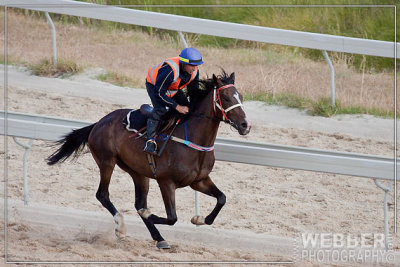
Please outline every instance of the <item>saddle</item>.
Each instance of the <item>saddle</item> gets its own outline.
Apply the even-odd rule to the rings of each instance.
[[[139,108],[141,109],[132,109],[123,120],[123,124],[126,125],[126,129],[133,132],[138,133],[139,136],[141,136],[145,133],[140,133],[146,128],[147,124],[147,120],[151,115],[153,109],[150,105],[146,104],[144,104]]]
[[[126,129],[133,132],[137,133],[137,135],[141,136],[145,134],[145,130],[147,126],[147,119],[152,115],[153,107],[148,104],[144,104],[138,109],[132,109],[123,120],[123,124],[126,125]],[[164,131],[169,129],[175,122],[176,118],[169,114],[163,118],[163,122],[160,126],[159,131]]]

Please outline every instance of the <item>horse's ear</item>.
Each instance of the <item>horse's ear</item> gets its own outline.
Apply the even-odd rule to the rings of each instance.
[[[223,85],[220,79],[218,79],[215,75],[214,73],[213,76],[213,81],[215,85],[216,83],[217,87],[219,87],[223,86]]]
[[[217,84],[218,83],[218,79],[215,75],[214,73],[212,77],[214,84]]]
[[[235,73],[234,72],[230,75],[230,79],[232,82],[233,84],[235,81]]]

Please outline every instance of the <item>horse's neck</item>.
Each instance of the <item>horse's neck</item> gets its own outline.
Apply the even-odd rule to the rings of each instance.
[[[214,101],[213,96],[214,90],[210,90],[210,91],[198,105],[194,111],[194,113],[203,115],[205,116],[200,117],[196,116],[192,116],[189,121],[191,131],[195,133],[193,136],[194,140],[189,140],[201,146],[213,146],[216,138],[220,122],[218,120],[210,119],[214,117]]]

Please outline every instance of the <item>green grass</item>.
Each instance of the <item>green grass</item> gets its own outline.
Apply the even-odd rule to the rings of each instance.
[[[137,82],[136,82],[125,75],[114,72],[108,72],[108,71],[104,73],[97,76],[96,78],[101,81],[110,83],[118,86],[127,87],[136,87],[138,86]]]
[[[20,65],[18,66],[24,65],[24,63],[21,59],[12,57],[9,55],[8,54],[7,61],[7,65]],[[0,64],[6,65],[5,64],[5,59],[6,58],[2,57],[0,59]]]
[[[386,111],[381,109],[375,108],[369,108],[361,107],[355,106],[357,107],[342,107],[338,110],[337,114],[367,114],[379,117],[386,118],[394,118],[394,112],[392,111]],[[399,117],[400,115],[400,113],[397,113],[397,117]]]
[[[277,105],[286,106],[291,108],[306,109],[310,102],[310,101],[304,98],[300,97],[290,94],[286,94],[274,95],[270,93],[259,93],[255,94],[245,94],[244,96],[244,100],[247,101],[260,101],[265,102],[272,105]]]
[[[337,114],[340,109],[340,104],[339,100],[335,100],[335,104],[334,108],[331,104],[331,99],[329,98],[322,98],[317,101],[314,101],[310,102],[311,105],[309,109],[309,113],[314,116],[317,116],[330,117]]]
[[[78,73],[83,70],[83,67],[79,66],[78,65],[78,64],[70,60],[64,59],[58,59],[57,65],[55,67],[53,63],[53,62],[47,59],[43,59],[37,64],[32,64],[28,65],[31,70],[32,70],[33,74],[38,76],[53,77],[58,77],[63,78],[68,77],[77,73]]]
[[[334,115],[343,114],[367,114],[379,117],[388,118],[394,118],[394,112],[381,109],[377,108],[369,108],[357,106],[341,106],[340,100],[336,99],[335,103],[335,107],[331,106],[331,98],[323,98],[319,100],[311,103],[311,107],[309,111],[311,115],[330,117]],[[399,113],[396,115],[399,116]]]
[[[292,94],[287,94],[273,95],[270,93],[258,93],[256,94],[244,94],[244,101],[261,101],[271,105],[285,106],[291,108],[296,108],[302,110],[306,110],[310,115],[317,116],[330,117],[334,115],[343,114],[367,114],[379,117],[388,118],[394,118],[394,111],[388,111],[376,108],[369,108],[354,106],[347,106],[343,107],[340,102],[337,98],[335,102],[335,107],[331,106],[331,98],[322,98],[317,101],[315,101],[297,96]],[[400,112],[396,115],[400,117]]]

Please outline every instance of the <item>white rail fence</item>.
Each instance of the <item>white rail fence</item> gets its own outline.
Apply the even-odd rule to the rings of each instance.
[[[217,138],[215,145],[216,160],[285,168],[311,171],[332,173],[362,177],[373,178],[377,186],[385,191],[384,202],[384,213],[385,235],[388,237],[387,200],[394,174],[394,158],[343,152],[337,152],[315,149],[260,143],[238,141],[227,139]],[[52,141],[58,140],[73,129],[77,129],[92,124],[87,122],[30,114],[0,111],[0,135],[12,136],[17,143],[24,147],[25,151],[23,162],[24,196],[24,203],[28,204],[27,159],[32,143],[33,139]],[[382,186],[378,180],[389,181],[389,187]],[[28,144],[21,143],[17,138],[25,138],[30,140]]]

